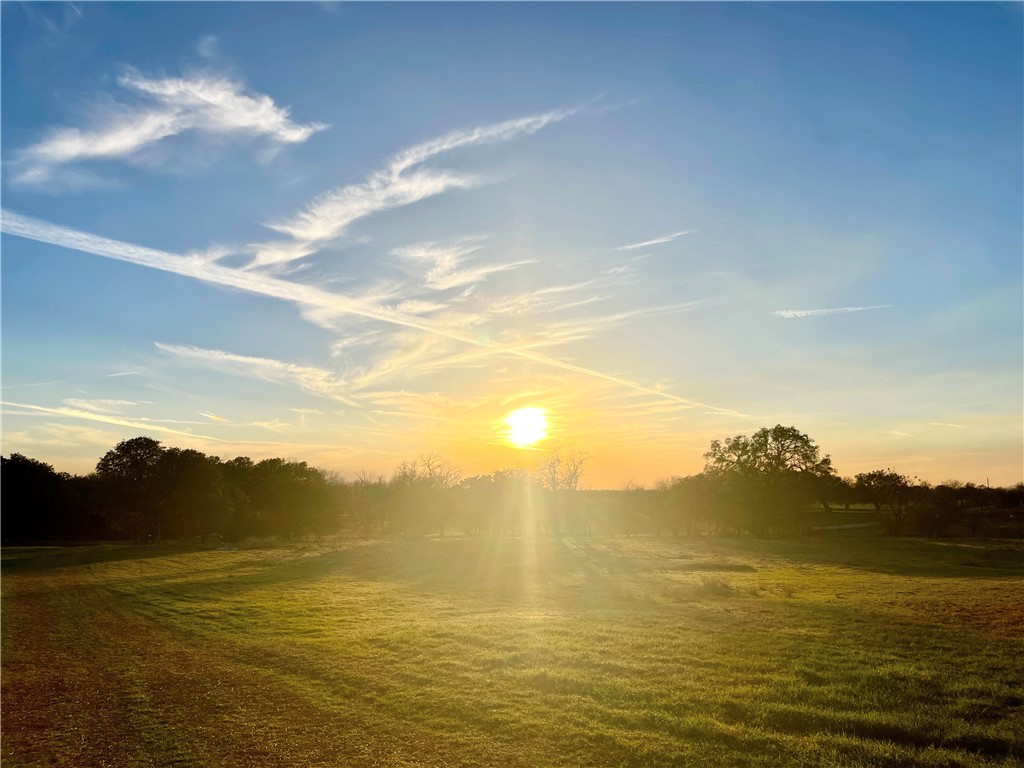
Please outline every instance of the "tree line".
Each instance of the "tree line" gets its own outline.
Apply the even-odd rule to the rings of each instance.
[[[650,489],[634,486],[610,492],[580,490],[588,456],[580,450],[557,449],[546,454],[532,473],[518,467],[467,478],[441,456],[429,455],[399,464],[390,477],[362,472],[351,481],[303,462],[274,458],[255,462],[246,456],[226,460],[194,450],[163,446],[152,438],[138,437],[120,442],[100,459],[94,472],[84,476],[56,472],[49,464],[16,453],[0,459],[3,543],[117,540],[143,542],[190,539],[238,541],[250,537],[275,537],[284,540],[341,533],[365,537],[395,534],[532,535],[584,535],[594,533],[653,533],[782,536],[801,535],[821,526],[822,520],[862,520],[866,511],[891,534],[945,535],[951,532],[978,536],[1002,525],[1024,531],[1024,483],[1008,488],[990,488],[951,480],[934,487],[889,468],[841,478],[813,440],[795,428],[780,425],[710,443],[702,473],[665,480]]]

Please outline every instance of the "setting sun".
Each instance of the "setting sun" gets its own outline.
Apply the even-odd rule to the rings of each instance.
[[[530,446],[543,439],[547,436],[547,420],[543,409],[530,407],[515,410],[506,417],[505,422],[509,428],[508,438],[509,442],[518,447]]]

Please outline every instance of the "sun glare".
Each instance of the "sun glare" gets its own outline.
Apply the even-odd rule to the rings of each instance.
[[[547,436],[547,421],[544,409],[530,407],[515,410],[504,419],[509,428],[507,438],[509,442],[518,447],[525,447],[533,445]]]

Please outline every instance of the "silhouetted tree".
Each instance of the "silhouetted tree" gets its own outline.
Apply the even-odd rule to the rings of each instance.
[[[585,531],[585,522],[582,518],[582,510],[574,492],[578,490],[589,455],[580,448],[567,448],[559,446],[552,449],[537,466],[536,477],[538,484],[546,491],[543,518],[550,533],[557,536],[565,532],[577,534]]]
[[[429,528],[438,530],[442,538],[457,516],[454,489],[461,483],[462,473],[439,454],[426,454],[419,458],[418,500],[422,510],[422,515]]]
[[[112,538],[113,534],[109,525],[108,512],[105,508],[105,483],[94,473],[84,476],[61,474],[65,477],[63,498],[67,507],[66,518],[68,522],[67,531],[60,537],[69,540],[106,540]]]
[[[528,472],[522,468],[507,468],[494,473],[495,482],[499,498],[499,515],[501,519],[501,527],[508,526],[510,530],[524,536],[527,530],[527,520],[536,493],[536,489]]]
[[[179,538],[205,537],[214,532],[223,534],[229,522],[230,496],[227,492],[223,478],[219,459],[192,449],[167,448],[162,453],[156,467],[157,506],[161,520],[160,527],[168,536]]]
[[[157,502],[157,489],[158,465],[164,451],[159,441],[146,437],[136,437],[119,443],[102,457],[96,466],[96,474],[105,484],[105,497],[114,511],[114,525],[130,538],[140,541],[158,541],[162,534],[163,512]]]
[[[376,531],[445,532],[454,528],[470,535],[536,532],[588,534],[592,523],[619,533],[746,530],[764,536],[804,530],[803,514],[814,500],[826,506],[866,500],[888,516],[890,532],[901,533],[911,521],[922,535],[940,536],[950,531],[999,531],[998,535],[1024,535],[1024,484],[996,489],[950,480],[933,488],[890,469],[859,474],[855,480],[841,479],[810,438],[793,427],[777,426],[711,443],[702,474],[659,482],[654,490],[631,485],[620,492],[586,492],[578,490],[588,457],[584,451],[558,448],[542,459],[533,477],[521,469],[507,469],[463,480],[460,472],[437,453],[399,464],[390,480],[363,473],[352,483],[304,463],[275,458],[254,463],[248,456],[224,461],[192,449],[166,448],[152,438],[140,437],[120,442],[100,459],[95,473],[84,478],[55,472],[51,465],[17,454],[0,458],[3,543],[132,538],[142,541],[223,534],[229,540],[273,534],[289,540],[307,534],[320,536],[340,530],[342,509],[354,528],[367,538]]]
[[[660,481],[657,487],[665,497],[663,510],[664,516],[659,525],[659,530],[678,535],[681,531],[690,536],[695,535],[702,526],[706,526],[710,521],[711,497],[713,489],[714,478],[704,473],[683,477],[679,477],[666,481]]]
[[[823,479],[819,486],[819,501],[826,510],[830,510],[834,504],[849,510],[850,505],[856,501],[855,480],[849,477],[840,477],[836,474]]]
[[[457,519],[459,512],[453,490],[461,481],[461,473],[444,458],[436,454],[425,454],[415,461],[404,461],[396,467],[389,482],[386,507],[388,517],[397,531],[422,534],[435,529],[443,536],[445,532]]]
[[[388,483],[388,492],[385,505],[387,519],[395,531],[406,533],[423,531],[417,501],[420,476],[416,461],[406,460],[396,466]]]
[[[872,504],[877,511],[887,511],[889,515],[889,531],[894,535],[899,535],[903,531],[908,511],[916,496],[911,479],[890,468],[857,474],[855,481],[855,488],[862,500]]]
[[[260,461],[252,469],[252,501],[257,527],[262,535],[275,535],[290,540],[305,533],[320,535],[337,525],[337,510],[323,474],[320,470],[308,466],[307,462],[292,462],[277,458]]]
[[[806,435],[795,428],[778,425],[771,428],[762,428],[749,437],[742,435],[713,441],[705,457],[705,471],[714,481],[720,498],[736,515],[735,522],[761,537],[789,528],[799,533],[804,529],[803,512],[809,502],[820,497],[822,484],[829,481],[835,473],[829,456],[821,457],[819,447]]]
[[[471,535],[505,535],[519,536],[524,533],[524,516],[529,505],[529,478],[526,472],[520,469],[497,470],[489,475],[478,476],[465,480],[459,488],[460,510],[459,520],[464,530]]]
[[[630,535],[646,532],[662,533],[668,530],[676,532],[675,508],[673,509],[673,497],[663,488],[649,489],[633,481],[627,481],[620,489],[623,502],[621,523],[623,531]]]
[[[362,471],[347,488],[346,505],[348,513],[365,538],[369,538],[374,530],[384,529],[387,498],[387,484],[383,476]]]
[[[555,447],[538,464],[536,474],[538,481],[543,488],[553,491],[564,490],[577,490],[590,455],[581,449],[573,448]]]
[[[0,504],[2,508],[2,520],[3,542],[8,543],[18,543],[30,541],[43,541],[62,538],[66,499],[62,489],[66,479],[59,474],[48,464],[15,452],[8,458],[0,458]]]
[[[457,495],[457,522],[465,534],[472,536],[485,535],[493,530],[497,519],[498,494],[494,475],[481,475],[464,479],[460,485]]]
[[[227,498],[228,519],[225,524],[224,537],[231,541],[237,541],[249,536],[258,535],[258,521],[253,501],[256,491],[255,463],[248,457],[241,456],[222,462],[220,467],[224,485],[224,491]]]
[[[957,481],[948,481],[933,488],[924,483],[915,488],[917,499],[912,511],[920,535],[936,537],[944,535],[949,527],[960,521],[961,513],[966,512],[963,495],[964,484]]]

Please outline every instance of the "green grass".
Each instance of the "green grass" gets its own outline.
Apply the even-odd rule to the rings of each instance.
[[[836,538],[785,542],[606,538],[558,542],[547,540],[424,540],[212,550],[151,547],[4,550],[2,762],[7,765],[752,766],[931,766],[1024,765],[1024,548],[1020,543]]]

